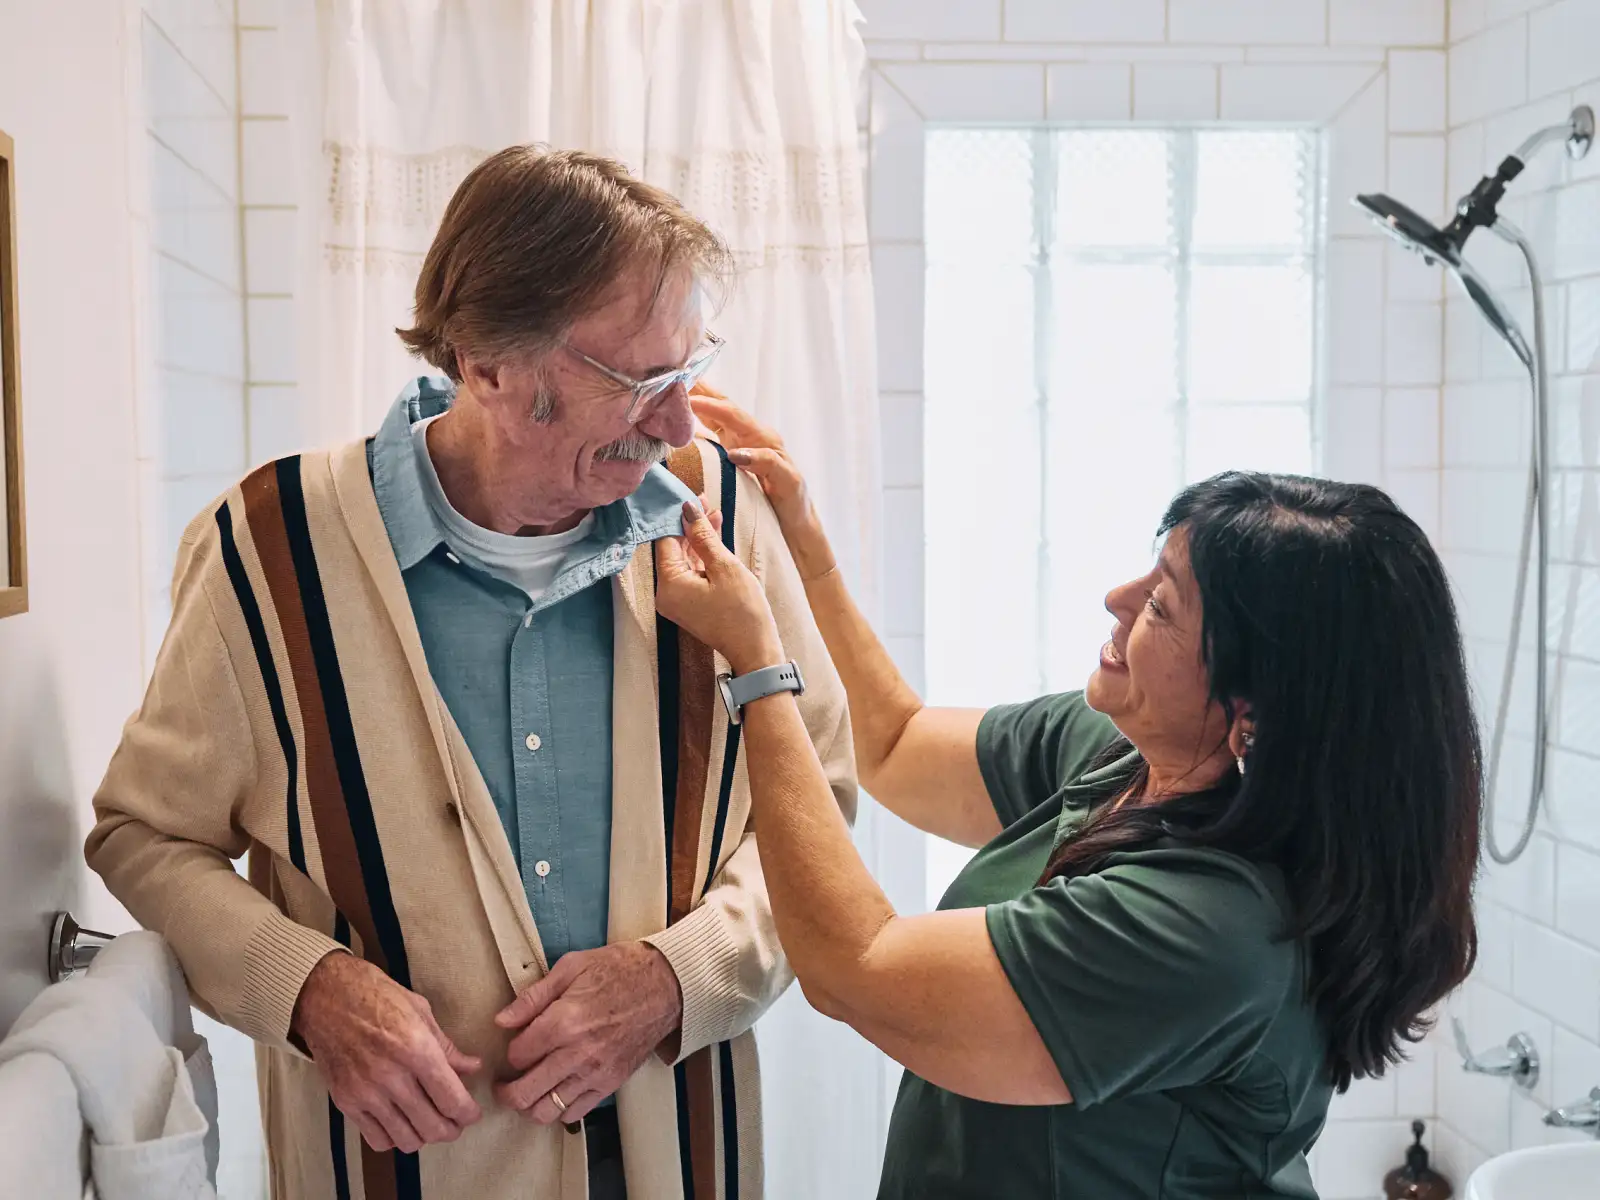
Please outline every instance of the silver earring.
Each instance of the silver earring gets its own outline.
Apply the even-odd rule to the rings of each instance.
[[[1240,755],[1236,757],[1236,764],[1239,775],[1243,778],[1246,774],[1246,759],[1244,755]],[[1246,754],[1253,749],[1254,743],[1254,735],[1246,733],[1244,737],[1243,741]]]
[[[1244,756],[1236,756],[1236,764],[1239,775],[1243,778],[1246,774],[1246,765]]]

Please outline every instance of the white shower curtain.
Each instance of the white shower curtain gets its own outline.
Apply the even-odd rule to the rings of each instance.
[[[353,436],[373,428],[403,381],[420,369],[392,332],[409,321],[415,275],[450,195],[463,175],[485,155],[508,144],[537,141],[612,155],[679,197],[728,241],[739,268],[736,288],[712,325],[729,343],[710,381],[781,431],[808,475],[846,571],[870,614],[878,596],[879,460],[873,312],[855,95],[864,58],[854,0],[318,0],[322,160],[313,393],[327,435]],[[870,1195],[877,1179],[886,1104],[883,1060],[853,1033],[821,1019],[794,988],[758,1028],[764,1061],[768,1196],[778,1200]],[[871,863],[870,805],[859,837]]]

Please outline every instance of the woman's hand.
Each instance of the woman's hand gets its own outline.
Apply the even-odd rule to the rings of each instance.
[[[715,526],[699,505],[691,501],[684,505],[684,538],[664,538],[655,543],[657,576],[655,605],[662,615],[695,638],[722,654],[736,676],[784,662],[782,643],[763,588],[751,571],[724,546]]]
[[[690,398],[697,417],[719,437],[732,462],[750,472],[760,483],[778,518],[781,529],[803,581],[810,582],[835,570],[835,558],[801,474],[788,454],[780,437],[734,404],[700,384]]]

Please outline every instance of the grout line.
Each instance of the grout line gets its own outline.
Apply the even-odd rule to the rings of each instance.
[[[151,25],[182,62],[188,66],[205,89],[221,103],[226,111],[229,102],[216,88],[204,72],[173,39],[171,35],[162,24],[149,15],[148,11],[141,11],[141,17]],[[236,75],[238,62],[236,50],[235,64]]]
[[[155,130],[146,126],[144,132],[146,136],[167,151],[211,190],[224,200],[231,204],[236,202],[236,198],[228,194],[222,185],[188,158]]]

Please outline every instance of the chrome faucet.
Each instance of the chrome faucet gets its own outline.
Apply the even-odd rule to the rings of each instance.
[[[1548,1111],[1542,1120],[1545,1125],[1558,1128],[1581,1130],[1590,1130],[1600,1140],[1600,1087],[1594,1087],[1586,1099]]]
[[[1527,1034],[1519,1032],[1511,1037],[1502,1048],[1478,1054],[1471,1050],[1464,1027],[1458,1017],[1451,1017],[1456,1044],[1464,1071],[1498,1077],[1509,1077],[1518,1088],[1530,1091],[1538,1082],[1540,1067],[1539,1056],[1532,1040]]]

